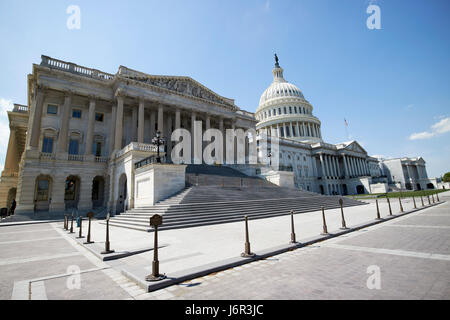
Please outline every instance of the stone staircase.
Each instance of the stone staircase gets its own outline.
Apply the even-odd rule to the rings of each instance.
[[[163,216],[163,224],[158,230],[164,230],[193,227],[242,221],[246,214],[250,219],[259,219],[287,215],[293,210],[297,213],[302,213],[320,210],[322,205],[327,209],[334,209],[339,207],[339,199],[343,199],[343,203],[345,207],[360,205],[365,203],[348,198],[337,196],[323,196],[315,193],[279,187],[261,179],[247,176],[233,169],[221,167],[209,168],[187,168],[187,176],[198,177],[201,182],[204,177],[205,184],[194,185],[190,182],[185,189],[153,206],[132,209],[110,219],[110,225],[148,232],[154,231],[149,225],[149,220],[152,215],[158,214]],[[222,185],[222,178],[243,179],[238,186]]]

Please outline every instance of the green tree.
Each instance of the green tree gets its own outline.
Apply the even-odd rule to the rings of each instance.
[[[448,172],[444,174],[443,179],[444,182],[450,182],[450,172]]]

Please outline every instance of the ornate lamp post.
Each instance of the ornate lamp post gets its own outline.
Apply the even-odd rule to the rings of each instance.
[[[156,136],[152,139],[152,143],[157,146],[157,157],[156,159],[157,163],[161,163],[160,152],[160,148],[158,148],[162,145],[164,145],[165,141],[162,137],[161,139],[161,132],[159,131],[157,131]]]

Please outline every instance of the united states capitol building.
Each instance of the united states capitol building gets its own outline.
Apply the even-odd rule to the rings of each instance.
[[[230,175],[208,181],[200,179],[191,165],[172,163],[171,154],[177,144],[169,139],[178,128],[193,133],[197,123],[202,132],[213,128],[225,134],[226,129],[239,129],[257,134],[245,138],[245,160],[250,160],[250,143],[257,143],[259,157],[264,140],[278,141],[279,152],[269,154],[279,157],[276,170],[265,163],[252,163],[219,162],[209,167],[231,168],[245,176],[256,178],[248,182],[240,177],[241,188],[262,182],[327,195],[347,195],[384,192],[401,189],[417,190],[437,188],[436,180],[428,178],[424,159],[420,157],[382,160],[370,156],[356,140],[334,144],[326,143],[321,132],[322,123],[314,114],[314,108],[298,87],[284,80],[284,71],[277,60],[272,71],[273,81],[261,95],[256,113],[247,112],[236,106],[234,100],[220,95],[190,77],[151,75],[122,66],[113,74],[44,56],[41,63],[33,65],[31,74],[27,76],[28,99],[26,105],[15,104],[13,110],[8,111],[10,134],[6,158],[0,184],[1,207],[8,207],[14,198],[17,202],[16,212],[36,212],[40,211],[61,212],[76,208],[80,210],[103,208],[114,213],[130,208],[150,206],[182,190],[189,184],[214,183],[223,187],[237,182]],[[153,142],[157,132],[167,141],[159,149]],[[222,140],[224,147],[237,149],[236,142]],[[153,161],[159,152],[163,159],[162,164]],[[207,148],[205,143],[198,148]]]

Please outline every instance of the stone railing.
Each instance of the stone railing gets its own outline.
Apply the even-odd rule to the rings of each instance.
[[[54,160],[56,159],[56,155],[53,153],[49,153],[41,152],[40,157],[41,160]]]
[[[14,104],[13,112],[24,113],[28,113],[29,109],[28,106],[22,105]]]
[[[59,60],[47,56],[41,55],[41,65],[60,70],[70,72],[76,74],[101,80],[110,80],[114,78],[114,75],[110,74],[94,69],[88,68],[72,63]]]
[[[129,144],[117,153],[116,156],[118,158],[130,151],[137,151],[152,152],[156,153],[157,151],[157,146],[152,144],[148,144],[135,142],[132,142]],[[160,148],[160,152],[163,152],[161,150]]]
[[[84,155],[79,155],[69,154],[68,157],[68,161],[84,161]]]
[[[95,158],[95,162],[105,163],[108,162],[108,157],[96,156]]]

